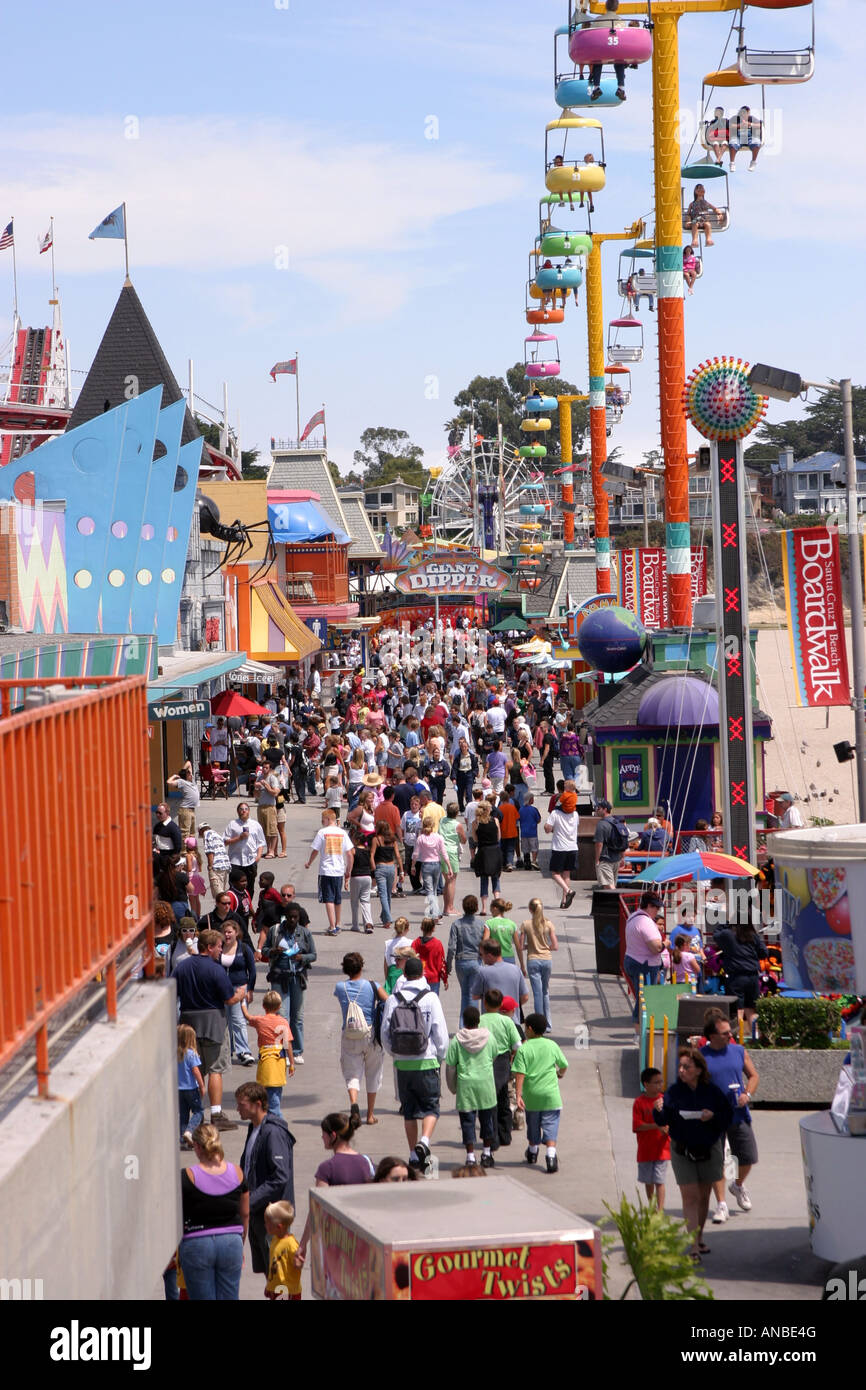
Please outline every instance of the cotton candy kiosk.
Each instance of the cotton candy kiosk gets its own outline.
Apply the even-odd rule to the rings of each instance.
[[[768,836],[768,851],[774,858],[781,897],[783,974],[787,986],[822,993],[866,993],[866,824],[791,831]],[[828,1110],[804,1117],[800,1129],[812,1249],[818,1257],[834,1262],[850,1261],[866,1255],[866,1203],[862,1200],[866,1167],[866,1137],[842,1132]],[[860,1052],[862,1070],[862,1039],[854,1041]]]

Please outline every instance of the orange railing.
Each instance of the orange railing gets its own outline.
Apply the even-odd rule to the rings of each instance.
[[[0,894],[0,1066],[4,1066],[35,1037],[39,1095],[48,1094],[48,1024],[101,975],[109,1020],[117,1014],[118,957],[145,937],[146,974],[153,973],[152,869],[149,830],[150,805],[147,736],[146,679],[142,677],[95,677],[19,678],[0,681],[0,855],[4,884]],[[22,705],[28,690],[60,686],[81,692],[45,707],[9,713]]]

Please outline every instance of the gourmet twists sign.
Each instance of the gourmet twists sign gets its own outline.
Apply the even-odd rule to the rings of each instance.
[[[484,561],[470,556],[459,558],[448,552],[434,554],[396,576],[394,583],[397,590],[402,593],[426,595],[481,595],[501,592],[508,584],[508,575]]]
[[[850,694],[844,627],[844,613],[839,552],[838,532],[822,527],[794,529],[783,533],[782,557],[788,626],[796,684],[797,703],[801,706],[848,705]]]

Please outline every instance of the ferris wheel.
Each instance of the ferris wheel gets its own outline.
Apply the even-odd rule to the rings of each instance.
[[[551,518],[557,519],[553,505],[554,481],[541,474],[535,461],[520,456],[512,446],[476,436],[474,442],[450,448],[447,461],[442,467],[429,470],[434,481],[430,518],[434,534],[440,541],[496,551],[500,554],[518,554],[522,544],[534,539],[541,550],[541,541],[551,537]],[[526,501],[531,495],[532,511]]]

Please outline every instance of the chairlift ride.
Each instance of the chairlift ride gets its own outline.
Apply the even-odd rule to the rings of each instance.
[[[540,238],[539,254],[545,258],[556,257],[583,257],[592,251],[592,237],[584,233],[563,231],[552,229]]]
[[[567,25],[556,28],[554,36],[554,98],[557,104],[566,111],[572,108],[620,106],[621,102],[616,94],[617,82],[614,75],[602,75],[600,84],[601,96],[594,101],[590,100],[594,85],[589,80],[589,74],[580,76],[581,68],[575,63],[565,67],[561,55],[561,38],[571,36],[571,28]]]
[[[537,415],[555,412],[558,407],[557,397],[553,396],[546,396],[540,393],[537,395],[533,393],[527,396],[524,401],[524,409],[527,415]]]
[[[517,451],[520,458],[540,459],[547,457],[547,448],[540,444],[532,444],[530,445],[520,445]]]
[[[536,331],[525,338],[525,378],[532,381],[542,378],[556,377],[560,375],[561,368],[558,349],[558,343],[556,335]],[[552,348],[545,347],[548,344],[554,344]]]
[[[545,129],[545,184],[550,194],[557,196],[559,204],[574,205],[575,197],[579,202],[582,195],[590,195],[603,189],[606,181],[605,170],[604,139],[601,123],[593,118],[568,115],[548,123]],[[584,146],[588,143],[595,144],[598,151],[597,157],[590,148],[586,157],[574,158],[568,155],[569,135],[574,139],[580,137]]]
[[[631,402],[631,378],[630,369],[626,366],[614,363],[610,363],[605,366],[605,375],[615,378],[606,385],[606,405],[618,408],[626,407]]]
[[[710,180],[716,181],[716,186],[724,196],[720,198],[714,187],[714,199],[706,198],[717,211],[701,215],[701,220],[709,224],[714,235],[728,229],[730,225],[730,201],[728,175],[723,168],[712,160],[707,159],[682,166],[681,172],[683,179],[693,181],[696,189],[698,185]],[[687,210],[693,200],[694,192],[684,184],[682,190],[682,230],[691,232],[692,228],[687,218]],[[724,180],[723,184],[719,185],[718,180]]]
[[[813,0],[747,0],[741,7],[737,32],[737,58],[734,64],[707,74],[703,84],[708,87],[723,87],[760,84],[777,85],[797,84],[810,80],[814,73],[815,51],[815,16]],[[748,5],[756,9],[778,11],[811,6],[811,28],[810,41],[807,47],[796,49],[760,49],[748,46],[745,29],[745,11]]]
[[[613,16],[582,18],[572,23],[569,44],[569,55],[577,66],[620,63],[626,65],[640,65],[652,58],[653,44],[649,4],[647,21],[617,19]]]
[[[655,254],[654,249],[641,249],[630,247],[620,253],[619,258],[617,281],[618,291],[621,297],[627,298],[629,294],[629,280],[638,278],[635,262],[639,260],[649,260],[652,264],[651,268],[644,269],[639,279],[640,293],[656,297],[658,292],[657,277],[654,266]]]
[[[558,215],[564,211],[572,214],[576,212],[585,212],[587,216],[587,229],[583,235],[589,236],[591,232],[589,224],[588,205],[584,208],[581,203],[579,198],[570,202],[566,196],[564,200],[560,194],[547,194],[539,200],[539,236],[543,238],[547,234],[553,232],[562,232],[563,228],[558,228],[553,225],[553,217],[554,209]]]
[[[633,315],[611,320],[608,334],[607,355],[610,362],[616,364],[638,363],[644,359],[644,332],[642,322]]]

